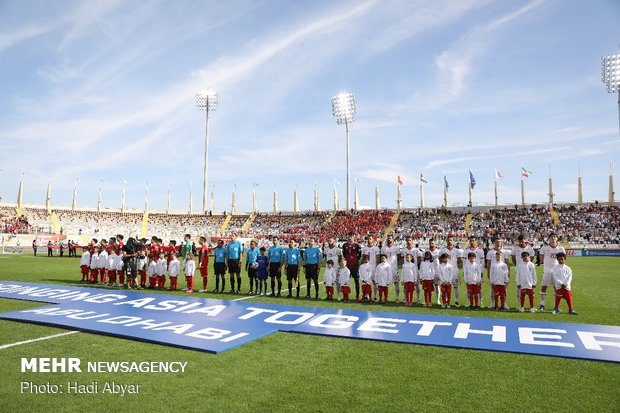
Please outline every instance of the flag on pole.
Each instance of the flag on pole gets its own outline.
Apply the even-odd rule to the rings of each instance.
[[[444,174],[444,183],[445,191],[448,192],[449,186],[446,176]]]
[[[420,182],[423,183],[427,183],[426,179],[423,177],[423,174],[420,174]]]
[[[499,172],[500,171],[494,170],[495,174],[495,179],[503,179],[503,175]]]
[[[399,174],[397,178],[398,185],[403,185],[402,179],[401,178]]]
[[[529,171],[523,167],[521,167],[521,176],[527,178],[528,178],[531,173],[533,172]]]
[[[475,189],[474,188],[476,184],[476,181],[471,171],[469,171],[470,179],[470,185],[471,189]]]

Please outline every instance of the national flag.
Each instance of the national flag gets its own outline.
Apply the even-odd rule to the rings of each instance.
[[[402,178],[401,180],[400,174],[397,178],[398,185],[403,185]]]
[[[529,176],[529,175],[533,172],[529,171],[523,167],[521,169],[521,173],[522,177],[528,178]]]
[[[446,192],[448,192],[449,186],[446,176],[444,174],[444,187]]]
[[[495,179],[503,179],[503,175],[498,171],[497,170],[493,171],[495,172]]]
[[[475,189],[474,188],[476,184],[476,181],[471,171],[469,171],[470,179],[470,185],[471,189]]]
[[[423,174],[420,174],[420,182],[423,183],[427,183],[426,179],[423,177]]]

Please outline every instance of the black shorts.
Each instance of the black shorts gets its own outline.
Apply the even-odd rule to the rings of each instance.
[[[306,264],[305,271],[305,275],[306,279],[309,279],[318,280],[318,264]]]
[[[281,269],[281,264],[279,263],[270,263],[269,268],[269,276],[271,277],[275,277],[280,278],[281,276],[280,267]]]
[[[226,271],[226,264],[222,262],[215,262],[214,265],[214,272],[216,276],[221,275],[225,275]]]
[[[297,278],[298,276],[299,266],[297,265],[288,265],[286,270],[287,280],[292,280]]]
[[[247,271],[249,278],[257,278],[258,272],[258,268],[252,268],[250,264],[248,267],[248,271]]]
[[[229,274],[240,274],[241,271],[240,270],[239,260],[237,259],[229,259],[228,262],[228,270]]]

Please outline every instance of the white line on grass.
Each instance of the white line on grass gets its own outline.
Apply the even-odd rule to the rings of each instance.
[[[8,344],[0,346],[0,350],[4,350],[4,349],[25,344],[28,344],[34,342],[46,340],[55,338],[68,335],[79,333],[79,331],[71,331],[63,333],[42,337],[38,338],[24,341]]]

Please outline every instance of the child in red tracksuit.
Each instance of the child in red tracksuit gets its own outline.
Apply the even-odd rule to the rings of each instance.
[[[556,259],[559,261],[553,272],[553,280],[555,288],[555,307],[551,314],[555,314],[559,313],[559,306],[562,299],[566,299],[570,315],[577,315],[577,312],[573,308],[571,287],[572,277],[572,271],[570,267],[565,264],[566,258],[566,254],[562,252],[556,254]]]

